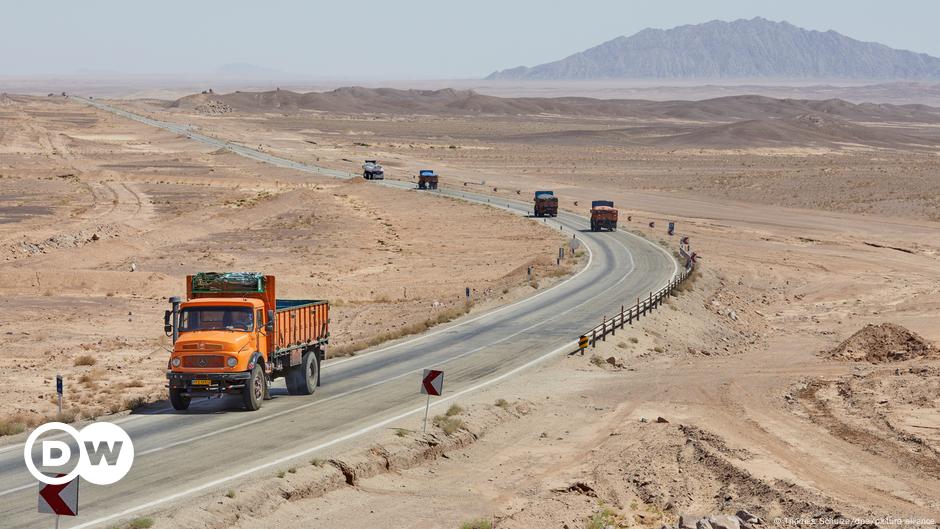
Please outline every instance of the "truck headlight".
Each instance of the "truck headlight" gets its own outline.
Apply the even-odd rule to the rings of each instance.
[[[238,362],[237,358],[233,357],[228,357],[227,362],[226,360],[227,366],[231,368],[236,366]]]
[[[171,361],[171,365],[174,367],[179,367],[181,363],[181,361],[180,357],[173,357]]]

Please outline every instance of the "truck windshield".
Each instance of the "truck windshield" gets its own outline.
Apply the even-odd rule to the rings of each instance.
[[[179,328],[180,332],[207,330],[234,330],[249,331],[253,329],[252,309],[248,307],[218,306],[205,306],[185,308],[181,311]]]

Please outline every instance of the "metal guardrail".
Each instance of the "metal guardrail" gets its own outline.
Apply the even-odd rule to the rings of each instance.
[[[609,319],[605,316],[603,322],[580,336],[578,349],[574,351],[583,354],[587,347],[596,347],[597,340],[606,341],[607,334],[614,336],[618,328],[622,330],[625,325],[630,325],[661,305],[666,297],[672,293],[676,288],[692,274],[694,267],[684,268],[670,280],[668,284],[656,292],[652,292],[645,298],[638,298],[636,303],[629,307],[621,306],[621,311]]]

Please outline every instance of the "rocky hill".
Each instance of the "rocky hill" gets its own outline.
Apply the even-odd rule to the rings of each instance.
[[[495,72],[486,79],[536,80],[647,79],[714,79],[921,80],[940,79],[940,58],[893,48],[877,43],[859,41],[830,30],[825,32],[806,30],[788,23],[756,18],[750,20],[718,21],[677,27],[669,30],[646,29],[629,37],[619,37],[595,47],[560,60],[532,67],[519,67]]]

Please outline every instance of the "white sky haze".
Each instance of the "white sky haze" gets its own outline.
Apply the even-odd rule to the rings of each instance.
[[[3,30],[0,34],[0,76],[70,74],[81,71],[132,74],[209,73],[228,63],[246,63],[311,78],[457,79],[482,77],[495,70],[556,60],[621,35],[630,35],[647,27],[668,28],[679,25],[760,16],[773,20],[784,20],[808,29],[835,30],[858,40],[876,41],[890,46],[940,56],[940,36],[937,29],[940,3],[934,0],[786,0],[670,0],[648,1],[624,0],[534,1],[530,0],[418,1],[357,0],[353,1],[192,1],[164,0],[157,2],[102,0],[28,2],[3,0]]]

